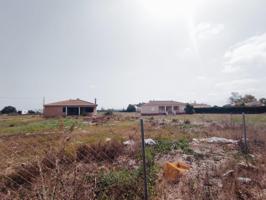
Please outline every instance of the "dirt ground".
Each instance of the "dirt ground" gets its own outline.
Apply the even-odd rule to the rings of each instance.
[[[140,152],[140,137],[139,116],[135,114],[116,113],[110,116],[100,115],[96,118],[79,118],[47,119],[37,116],[0,116],[0,199],[118,199],[142,199],[143,195]],[[243,151],[241,115],[179,115],[177,116],[168,116],[144,117],[145,138],[152,138],[158,143],[154,146],[147,146],[148,168],[150,177],[149,182],[149,193],[152,199],[266,199],[265,151],[266,147],[266,115],[247,115],[248,154]],[[165,180],[163,167],[166,162],[175,162],[181,161],[191,166],[189,171],[172,182]],[[225,143],[205,140],[212,137],[231,139],[236,141]],[[134,145],[122,145],[126,141],[134,141]],[[85,181],[82,177],[86,177]]]

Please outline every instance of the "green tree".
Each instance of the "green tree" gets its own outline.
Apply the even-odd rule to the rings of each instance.
[[[136,107],[134,105],[130,104],[129,104],[126,110],[128,112],[136,112]]]
[[[266,105],[266,98],[262,98],[259,100],[261,104],[262,103],[265,107]]]
[[[242,96],[237,92],[232,92],[230,97],[229,98],[230,105],[231,104],[236,106],[240,106],[244,104]]]
[[[36,115],[36,112],[32,110],[28,110],[28,114],[34,115],[35,113]]]
[[[257,100],[255,97],[255,96],[248,94],[246,94],[243,98],[242,96],[242,101],[245,103],[256,102]]]
[[[186,104],[185,110],[186,114],[193,114],[194,112],[194,107],[192,105],[188,104]]]
[[[11,106],[7,106],[5,107],[1,110],[2,115],[3,114],[8,114],[17,113],[17,111],[15,107]]]

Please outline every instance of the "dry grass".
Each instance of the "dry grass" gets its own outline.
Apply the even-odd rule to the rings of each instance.
[[[139,123],[136,116],[118,114],[111,117],[106,121],[87,122],[85,118],[70,120],[57,119],[56,127],[48,131],[27,134],[23,131],[19,134],[20,126],[32,127],[31,123],[49,124],[46,119],[26,117],[26,119],[13,117],[0,118],[0,157],[0,167],[1,171],[0,190],[0,199],[99,199],[99,193],[105,186],[99,183],[100,172],[104,172],[103,180],[109,181],[104,175],[111,173],[110,178],[134,176],[126,171],[120,169],[132,170],[139,165],[138,161],[134,160],[139,151],[138,142],[140,138],[139,129]],[[178,188],[177,193],[184,199],[263,199],[263,191],[266,187],[265,167],[266,163],[265,147],[266,137],[266,115],[247,115],[249,156],[244,155],[240,148],[233,148],[229,146],[224,146],[220,149],[222,153],[217,152],[218,146],[207,146],[210,150],[207,156],[192,155],[195,166],[198,171],[190,176],[184,176],[177,185],[164,184],[156,190],[158,199],[167,199],[165,193],[170,187],[174,192]],[[190,142],[192,138],[216,136],[239,140],[242,136],[241,115],[181,115],[179,116],[168,116],[144,117],[146,138],[150,137],[154,139],[177,141],[184,138]],[[118,191],[118,186],[123,186],[122,182],[117,186],[110,186],[110,194],[121,196],[129,190],[124,188],[131,186],[125,183],[125,187]],[[137,141],[136,145],[129,148],[123,147],[122,142],[130,139]],[[243,184],[238,181],[238,177],[247,177],[253,180],[251,184]],[[224,156],[223,162],[218,162],[211,160],[213,155]],[[10,129],[17,127],[15,134],[9,135],[2,132]],[[222,175],[230,170],[234,170],[231,176]],[[241,162],[246,163],[248,167],[239,166]],[[137,163],[131,167],[129,161]],[[12,120],[16,121],[14,125],[10,126]],[[138,191],[138,187],[131,191]]]
[[[94,161],[101,161],[106,160],[112,162],[120,155],[123,153],[124,147],[122,143],[114,140],[110,140],[112,141],[104,142],[106,143],[100,142],[94,144],[86,145],[85,144],[78,147],[76,153],[77,160],[79,161],[83,160],[87,162]]]

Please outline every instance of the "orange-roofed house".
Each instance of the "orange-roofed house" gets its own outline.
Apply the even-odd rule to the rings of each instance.
[[[47,104],[44,105],[44,108],[43,113],[45,117],[53,117],[72,116],[86,116],[95,115],[96,113],[97,103],[96,105],[96,100],[95,98],[95,103],[93,103],[78,99],[72,100],[74,99],[70,99],[70,100],[61,101]]]

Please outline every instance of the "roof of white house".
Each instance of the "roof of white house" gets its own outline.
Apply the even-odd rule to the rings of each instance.
[[[262,106],[264,105],[260,102],[258,101],[252,101],[254,102],[245,103],[245,106],[255,107]]]
[[[205,108],[212,107],[210,105],[202,103],[192,103],[191,105],[195,108]]]
[[[154,101],[150,101],[147,103],[143,105],[146,106],[175,106],[175,105],[177,106],[182,105],[186,105],[186,103],[179,102],[170,100],[171,101],[158,101],[152,100]]]

